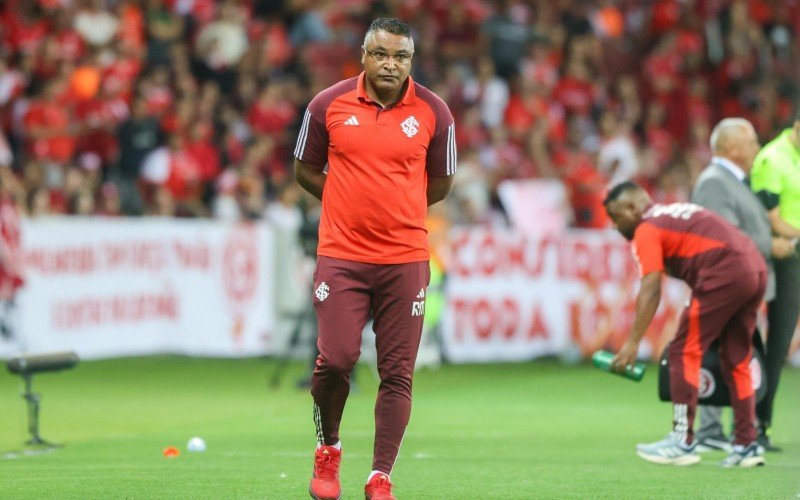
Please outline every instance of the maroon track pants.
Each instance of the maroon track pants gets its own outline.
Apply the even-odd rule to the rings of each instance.
[[[373,327],[376,337],[377,363],[380,381],[375,410],[375,430],[373,470],[391,473],[411,412],[412,379],[423,323],[426,289],[431,275],[428,261],[389,265],[369,264],[319,256],[314,281],[314,304],[319,322],[318,347],[320,353],[313,373],[311,390],[315,406],[314,416],[319,444],[333,445],[339,440],[339,428],[350,385],[350,374],[359,357],[363,329],[371,315],[374,320]]]
[[[736,281],[694,290],[689,305],[683,312],[675,339],[670,345],[668,354],[670,367],[670,387],[674,409],[673,430],[685,435],[686,444],[693,440],[693,424],[697,406],[702,356],[714,340],[719,338],[721,374],[729,390],[734,417],[735,443],[746,445],[755,440],[755,396],[749,367],[752,354],[752,337],[754,333],[757,311],[761,303],[766,286],[766,273],[755,273],[738,277]]]

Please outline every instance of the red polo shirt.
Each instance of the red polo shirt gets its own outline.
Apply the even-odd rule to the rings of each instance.
[[[409,77],[404,95],[395,106],[383,108],[367,96],[363,73],[357,77],[345,80],[319,93],[309,105],[305,114],[294,155],[303,162],[328,167],[322,202],[322,215],[320,223],[318,255],[377,264],[395,264],[429,260],[429,253],[425,220],[427,209],[426,189],[428,177],[443,177],[456,174],[456,154],[454,120],[446,104],[428,89],[416,83]]]

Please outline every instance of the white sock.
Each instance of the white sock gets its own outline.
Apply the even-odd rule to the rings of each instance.
[[[337,441],[334,445],[330,445],[332,446],[338,450],[341,451],[341,441]],[[321,448],[323,446],[318,444],[317,448]]]
[[[369,474],[367,482],[369,482],[372,478],[374,476],[377,474],[386,474],[385,473],[381,471],[374,470]],[[387,477],[389,477],[389,474],[387,474],[386,473]]]

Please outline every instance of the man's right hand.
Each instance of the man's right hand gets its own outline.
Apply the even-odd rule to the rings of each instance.
[[[793,241],[789,239],[783,237],[778,236],[772,238],[772,256],[777,259],[783,259],[791,256],[795,254],[795,245]]]
[[[633,339],[629,338],[611,362],[611,369],[618,372],[622,372],[631,367],[636,362],[639,346],[639,342]]]

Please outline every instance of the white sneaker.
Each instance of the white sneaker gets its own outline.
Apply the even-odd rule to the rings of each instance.
[[[674,432],[670,432],[663,440],[654,443],[637,445],[637,455],[649,462],[666,465],[675,465],[680,466],[691,465],[699,463],[701,459],[695,450],[696,446],[696,442],[691,445],[687,445],[681,441],[683,439]]]
[[[763,447],[754,442],[747,446],[739,445],[734,445],[731,454],[719,464],[723,467],[742,467],[746,468],[765,465],[764,451]]]

